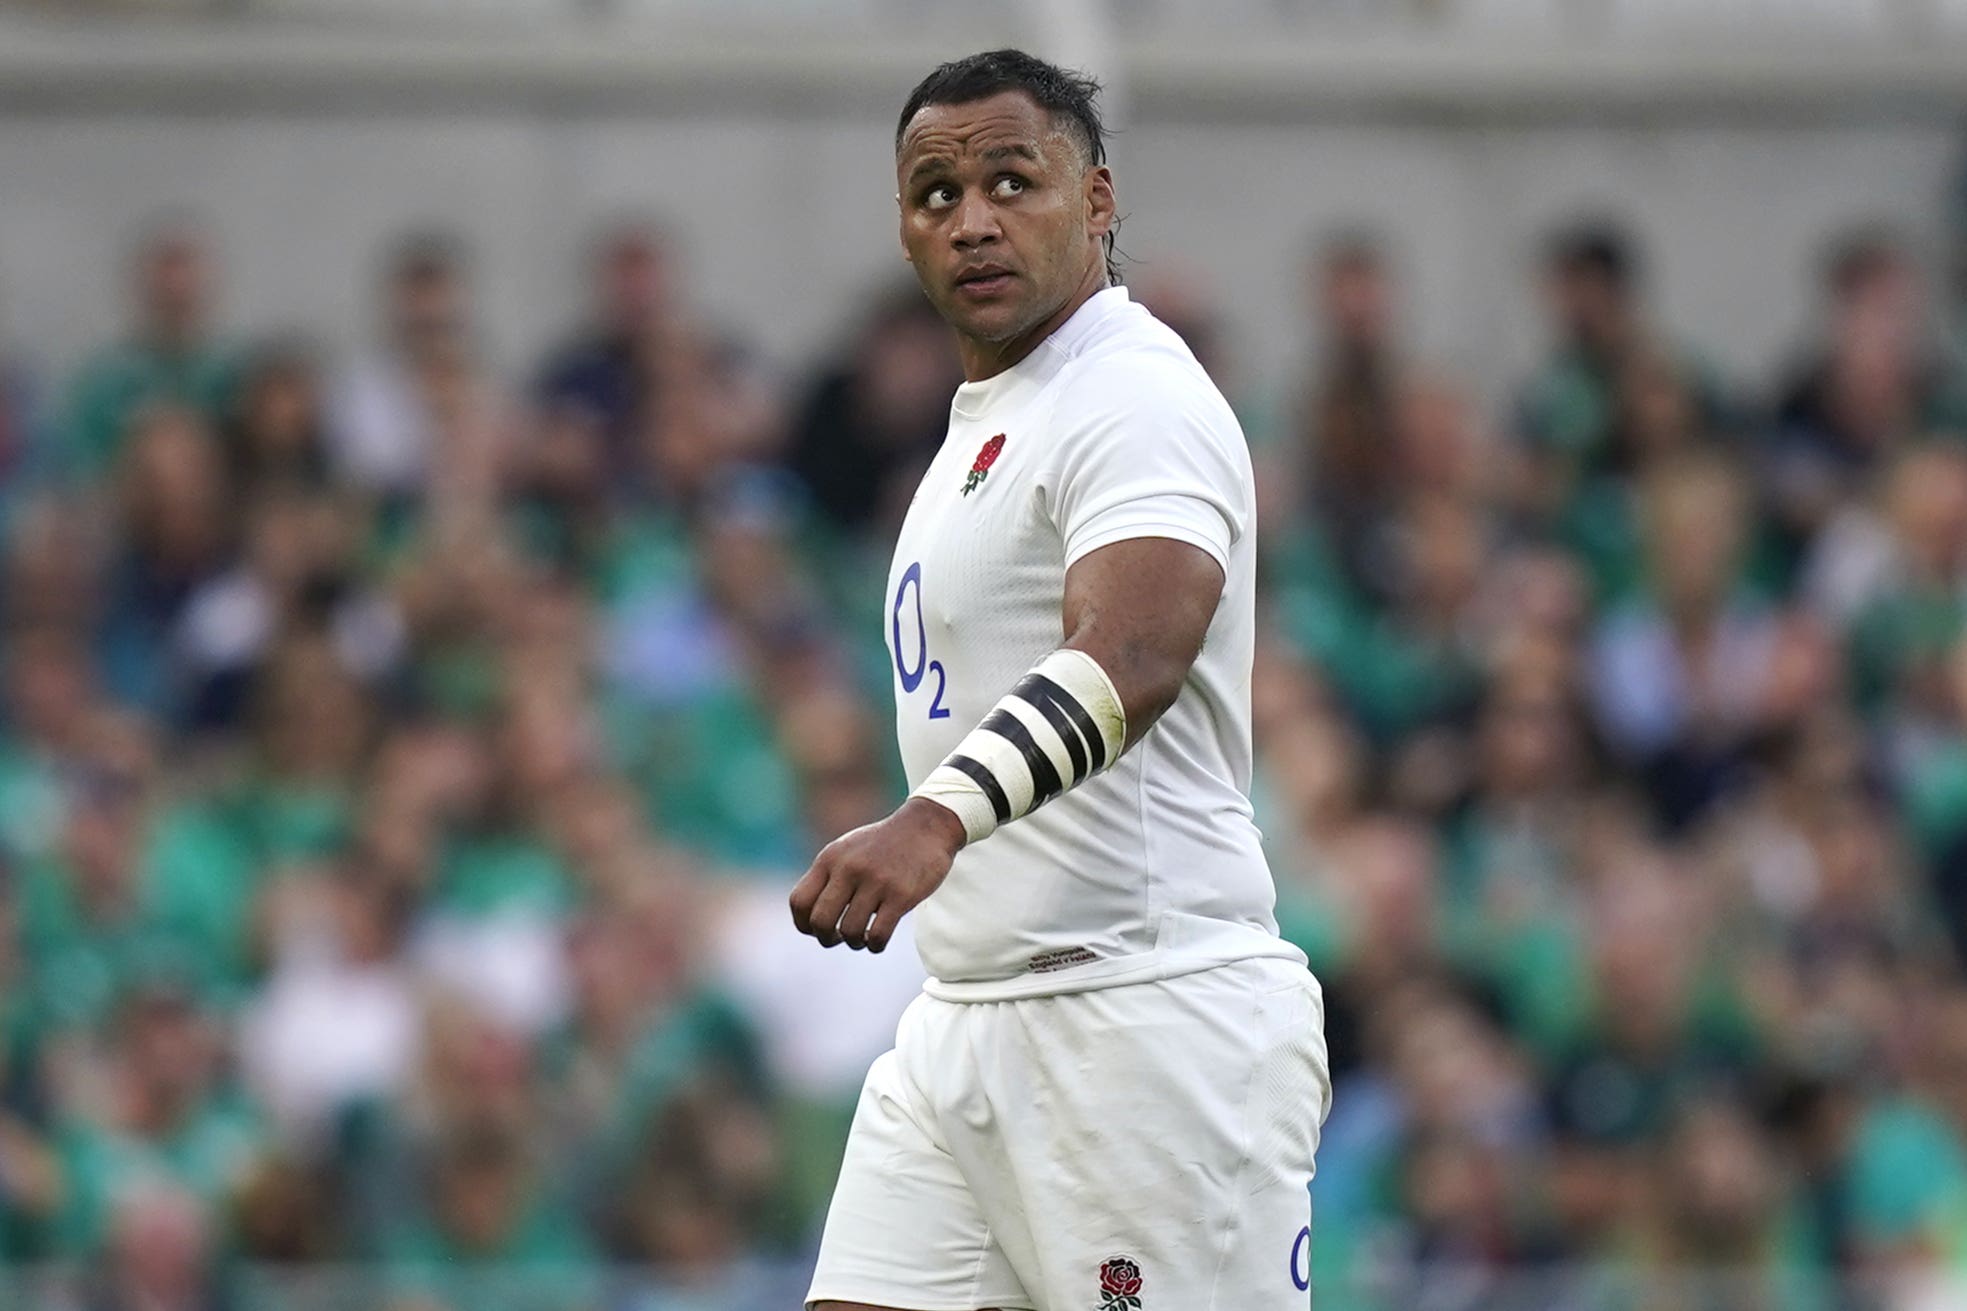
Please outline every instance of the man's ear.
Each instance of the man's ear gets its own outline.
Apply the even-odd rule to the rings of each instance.
[[[1105,165],[1097,165],[1087,171],[1084,184],[1089,232],[1096,237],[1104,237],[1113,230],[1117,219],[1117,203],[1111,169]]]

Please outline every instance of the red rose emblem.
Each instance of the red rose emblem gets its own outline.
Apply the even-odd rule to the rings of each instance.
[[[1127,1256],[1116,1256],[1105,1261],[1100,1268],[1101,1289],[1106,1305],[1114,1305],[1122,1299],[1130,1306],[1139,1306],[1137,1297],[1143,1285],[1142,1272],[1137,1262]]]
[[[1006,440],[1005,434],[1000,433],[990,438],[979,451],[968,474],[962,492],[966,496],[982,482],[1001,452]]]

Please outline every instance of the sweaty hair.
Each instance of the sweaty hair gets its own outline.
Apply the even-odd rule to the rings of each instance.
[[[1008,91],[1022,92],[1053,117],[1054,123],[1070,133],[1089,167],[1106,163],[1105,130],[1097,100],[1101,84],[1092,76],[1062,68],[1017,49],[1001,49],[979,53],[938,66],[914,88],[904,105],[896,127],[895,146],[898,155],[908,125],[919,111],[928,106],[969,104]],[[1121,282],[1114,247],[1117,219],[1104,238],[1106,270],[1109,285]]]

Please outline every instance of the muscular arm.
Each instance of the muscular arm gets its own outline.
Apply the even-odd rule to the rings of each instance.
[[[1161,537],[1122,540],[1087,554],[1067,571],[1062,615],[1065,646],[1091,657],[1106,672],[1126,714],[1124,750],[1130,749],[1174,702],[1202,645],[1226,581],[1222,569],[1208,553],[1187,543]],[[902,916],[936,890],[966,839],[963,825],[949,809],[923,797],[912,797],[884,820],[843,835],[820,852],[789,898],[795,925],[828,947],[844,941],[851,947],[882,951]]]
[[[1063,613],[1066,647],[1092,655],[1111,679],[1126,711],[1127,746],[1130,750],[1175,700],[1200,650],[1219,603],[1225,580],[1222,569],[1208,553],[1187,543],[1165,538],[1142,538],[1120,541],[1085,555],[1066,574]]]

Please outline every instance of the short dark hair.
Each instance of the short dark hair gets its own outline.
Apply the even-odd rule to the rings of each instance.
[[[462,276],[469,261],[469,254],[464,241],[453,233],[439,229],[418,229],[405,234],[396,241],[389,256],[388,273],[390,280],[397,283],[417,282]]]
[[[1549,267],[1556,272],[1597,276],[1615,288],[1628,291],[1638,279],[1640,261],[1632,238],[1621,226],[1608,220],[1592,219],[1576,223],[1553,234],[1547,241],[1546,256]]]
[[[982,52],[940,65],[916,86],[905,102],[895,129],[895,150],[899,153],[908,124],[927,106],[970,104],[1010,90],[1024,93],[1074,137],[1090,166],[1106,164],[1105,129],[1098,103],[1101,84],[1091,75],[1057,66],[1020,50],[1008,48]],[[1108,282],[1118,284],[1120,280],[1114,248],[1117,220],[1104,239]]]
[[[660,253],[668,246],[670,238],[664,225],[655,218],[638,214],[618,216],[590,232],[586,245],[587,256],[593,264],[603,264],[624,252],[640,248]]]
[[[1840,298],[1855,294],[1874,278],[1904,266],[1910,261],[1909,249],[1903,236],[1888,223],[1874,221],[1840,232],[1828,243],[1822,260],[1824,285],[1829,292]]]

